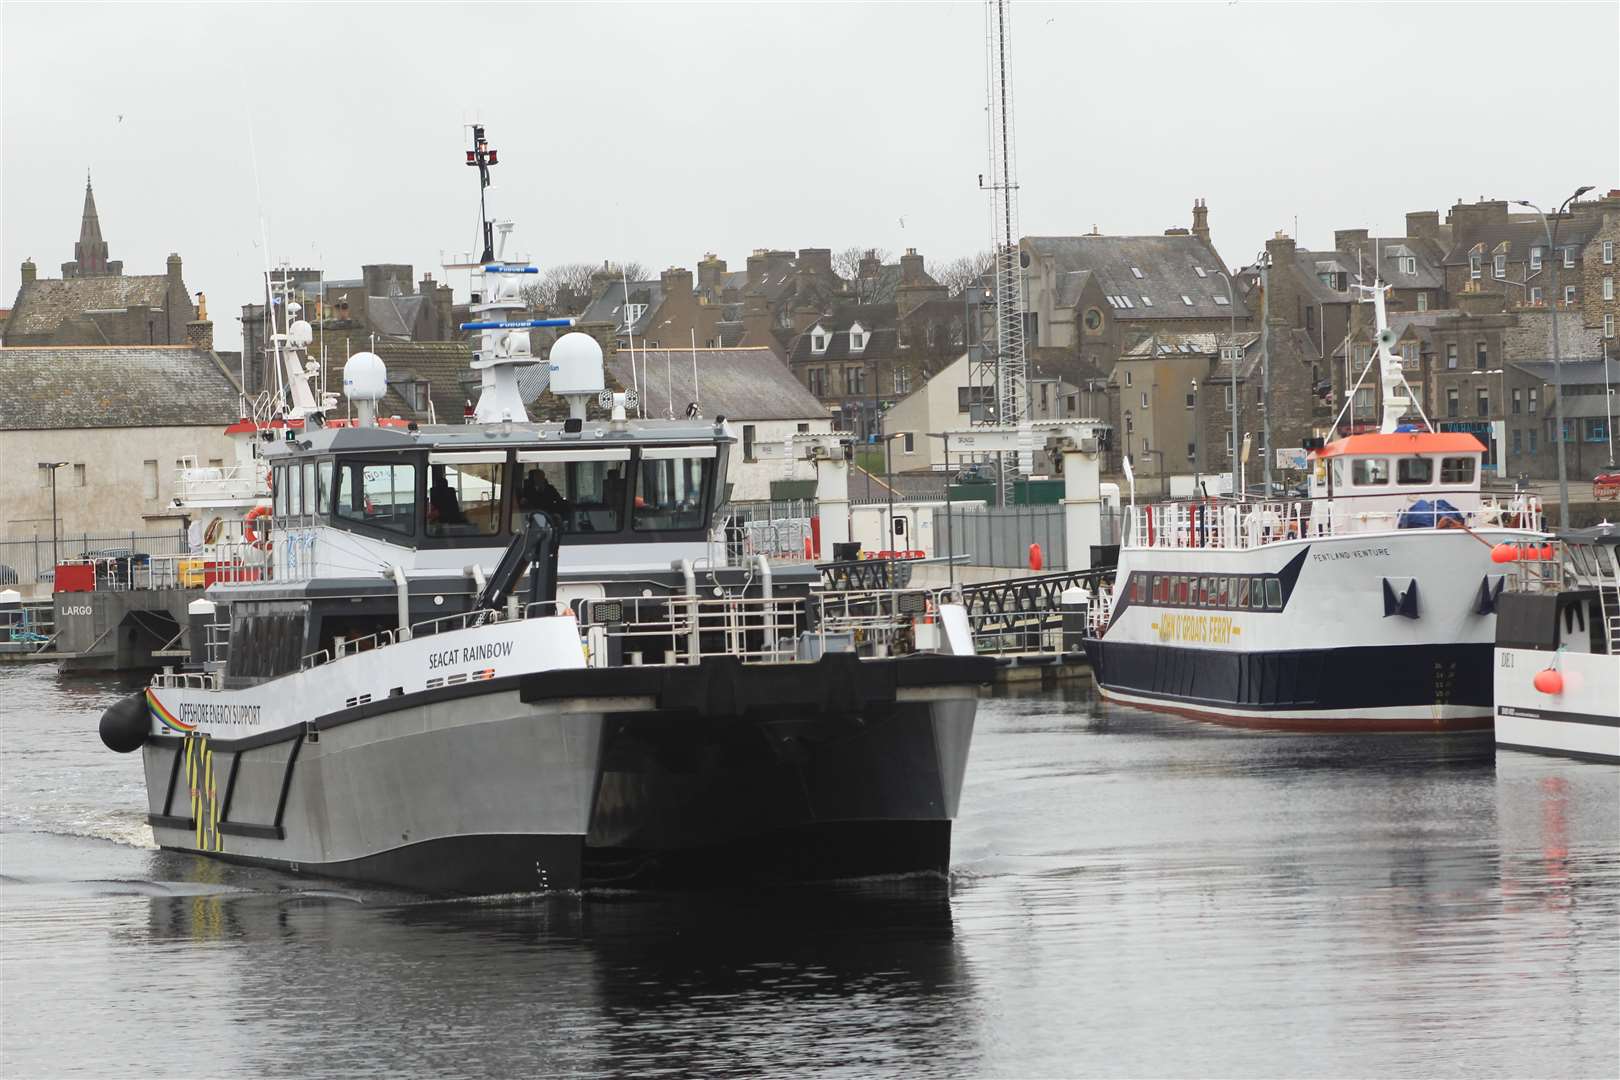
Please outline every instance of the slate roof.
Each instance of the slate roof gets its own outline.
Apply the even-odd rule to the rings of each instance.
[[[1466,265],[1475,246],[1482,246],[1483,261],[1486,265],[1485,274],[1490,275],[1489,264],[1498,247],[1504,244],[1510,261],[1528,260],[1530,249],[1537,247],[1547,248],[1547,234],[1538,217],[1511,215],[1506,222],[1485,223],[1455,236],[1453,244],[1442,260],[1442,266]],[[1578,218],[1566,217],[1558,223],[1557,246],[1581,249],[1601,224],[1600,220],[1589,217]]]
[[[470,368],[472,345],[466,342],[421,342],[378,340],[372,350],[384,360],[390,389],[379,410],[379,414],[429,422],[429,408],[416,408],[409,396],[413,393],[408,383],[422,378],[429,382],[428,394],[433,406],[433,418],[440,424],[458,424],[463,422],[464,407],[469,398],[476,406],[481,380],[480,373]],[[340,384],[342,360],[336,362]]]
[[[7,332],[12,335],[46,335],[54,333],[66,319],[91,310],[113,310],[136,306],[162,307],[167,296],[168,280],[167,275],[103,276],[57,279],[38,279],[21,287],[7,325]]]
[[[185,346],[0,347],[0,430],[43,430],[97,428],[226,426],[240,418],[240,392],[216,355]]]
[[[691,402],[697,401],[704,416],[711,419],[724,414],[733,423],[750,421],[826,419],[831,415],[768,347],[695,349],[699,381],[693,390],[693,349],[637,349],[634,356],[639,371],[645,358],[646,385],[642,387],[648,418],[669,416],[670,387],[673,383],[673,415],[682,418]],[[624,350],[606,357],[605,365],[612,380],[623,386],[633,386],[630,351]]]
[[[1259,341],[1259,332],[1241,332],[1235,337],[1229,333],[1196,332],[1192,333],[1156,333],[1143,336],[1122,352],[1121,359],[1145,359],[1150,357],[1183,354],[1210,356],[1217,355],[1221,347],[1235,342],[1245,347]]]
[[[1376,246],[1379,264],[1379,274],[1383,282],[1398,289],[1444,289],[1445,283],[1443,263],[1444,252],[1432,242],[1417,237],[1391,237],[1368,241]],[[1407,274],[1401,271],[1400,260],[1408,255],[1416,260],[1416,274]]]
[[[1063,237],[1025,237],[1021,243],[1040,255],[1050,255],[1060,276],[1088,270],[1106,296],[1129,298],[1130,307],[1116,305],[1119,318],[1134,320],[1203,318],[1228,318],[1234,310],[1225,304],[1226,285],[1216,274],[1226,269],[1214,251],[1196,236],[1122,236],[1088,235]],[[1237,317],[1249,315],[1244,297],[1233,289]],[[1182,301],[1183,294],[1193,302],[1190,306]],[[1141,279],[1132,272],[1133,267],[1142,272]]]
[[[844,328],[831,333],[824,352],[817,353],[813,349],[813,327],[795,336],[790,346],[789,357],[792,362],[848,361],[853,360],[892,359],[899,353],[898,330],[892,326],[873,330],[863,322],[862,327],[869,331],[865,347],[859,352],[852,351],[850,345],[849,322]],[[825,321],[820,324],[827,329]]]
[[[401,295],[381,297],[368,296],[366,310],[367,320],[376,333],[407,341],[415,336],[415,327],[423,306],[429,298],[422,295]]]
[[[625,300],[624,282],[614,282],[606,286],[597,294],[579,317],[580,322],[604,322],[613,324],[617,328],[623,329],[623,307]],[[646,302],[646,308],[632,329],[638,337],[643,335],[662,302],[664,294],[661,280],[633,281],[629,283],[629,295],[635,303]],[[640,296],[646,294],[645,301]]]

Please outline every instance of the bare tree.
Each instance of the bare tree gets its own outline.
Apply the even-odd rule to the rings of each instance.
[[[976,283],[993,270],[993,254],[987,250],[970,255],[958,257],[931,268],[930,273],[939,283],[948,286],[951,296],[959,296],[964,288]]]
[[[881,274],[862,274],[862,264],[868,260],[874,260],[880,266],[888,261],[891,253],[888,248],[874,247],[850,246],[835,253],[833,257],[833,270],[851,285],[858,303],[874,303],[884,299],[878,295],[881,282]]]
[[[593,278],[600,273],[609,276],[616,282],[627,278],[632,281],[644,280],[647,273],[645,265],[633,260],[622,264],[609,260],[600,265],[581,262],[557,264],[542,271],[533,282],[524,286],[521,295],[532,308],[556,314],[579,314],[594,296]]]

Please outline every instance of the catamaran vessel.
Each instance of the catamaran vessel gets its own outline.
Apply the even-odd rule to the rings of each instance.
[[[568,404],[566,420],[530,420],[517,370],[536,361],[530,332],[572,320],[520,318],[526,261],[504,259],[485,218],[470,315],[482,385],[473,421],[463,425],[379,426],[375,407],[388,389],[383,361],[364,351],[346,360],[342,384],[357,421],[329,424],[324,401],[302,400],[288,414],[303,423],[270,433],[258,449],[273,478],[264,575],[210,586],[191,668],[167,672],[105,713],[100,730],[110,749],[143,754],[150,825],[160,847],[289,870],[465,895],[572,888],[594,883],[698,883],[945,871],[981,683],[989,681],[991,660],[974,656],[965,612],[922,591],[824,591],[814,564],[778,565],[728,554],[720,516],[735,439],[724,419],[632,420],[633,394],[605,386],[600,345],[582,332],[563,333],[545,357],[550,391]],[[848,436],[802,435],[797,446],[831,476],[847,476]],[[495,154],[477,127],[469,156],[485,185]]]
[[[1502,548],[1503,561],[1518,564],[1501,599],[1497,620],[1495,680],[1495,740],[1497,749],[1620,763],[1620,527],[1605,522],[1595,527],[1559,533],[1556,546]]]
[[[1086,647],[1100,693],[1109,700],[1243,726],[1306,731],[1427,731],[1465,728],[1488,729],[1492,721],[1491,677],[1496,608],[1507,575],[1491,557],[1495,545],[1540,542],[1541,506],[1531,495],[1500,501],[1481,493],[1482,445],[1471,434],[1434,432],[1405,384],[1385,314],[1385,285],[1359,286],[1374,307],[1382,398],[1380,432],[1308,442],[1309,498],[1181,501],[1130,508],[1116,578],[1094,607]],[[1421,429],[1401,424],[1407,412],[1417,412]]]

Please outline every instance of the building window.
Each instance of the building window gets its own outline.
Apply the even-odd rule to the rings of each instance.
[[[1132,372],[1127,369],[1124,374],[1124,385],[1128,387],[1132,386]]]
[[[1528,389],[1528,413],[1533,416],[1538,414],[1539,400],[1539,387],[1532,387]],[[1532,435],[1532,450],[1534,449]]]
[[[903,453],[912,455],[915,451],[915,433],[907,431],[903,435]]]
[[[1255,391],[1255,403],[1258,405],[1264,405],[1264,383],[1263,382],[1256,384]]]
[[[73,482],[75,487],[86,487],[86,465],[82,463],[75,463],[73,466]]]
[[[1141,393],[1141,408],[1145,411],[1150,408],[1149,395],[1145,391]]]
[[[1588,418],[1583,421],[1583,439],[1587,442],[1608,442],[1608,422],[1606,418]]]
[[[1091,308],[1086,311],[1084,318],[1084,325],[1087,330],[1094,331],[1098,330],[1102,326],[1103,316],[1099,309]]]
[[[1459,414],[1459,392],[1457,388],[1453,387],[1447,389],[1446,408],[1446,415],[1451,418],[1456,418]]]
[[[1226,409],[1230,410],[1234,403],[1234,386],[1229,384],[1224,387],[1223,402]]]
[[[1481,279],[1482,274],[1482,254],[1478,250],[1470,253],[1469,267],[1470,265],[1470,279],[1475,280]]]
[[[1415,276],[1417,272],[1417,261],[1415,256],[1403,256],[1400,260],[1400,269],[1403,274],[1410,276]]]
[[[742,428],[742,442],[744,461],[751,462],[756,461],[755,452],[756,425],[746,424]]]
[[[819,331],[819,329],[812,333],[811,342],[811,349],[814,354],[821,354],[826,351],[827,341],[827,335]]]
[[[1184,305],[1189,307],[1194,306],[1192,299],[1187,294],[1181,294],[1181,300],[1183,301]]]
[[[1566,306],[1573,305],[1576,300],[1576,293],[1577,287],[1573,285],[1568,285],[1564,287],[1564,295],[1563,299]]]
[[[148,499],[156,499],[159,495],[159,479],[158,462],[154,460],[147,460],[143,463],[144,497]]]
[[[1615,316],[1612,312],[1604,314],[1603,329],[1603,337],[1609,339],[1615,338]]]
[[[1134,278],[1139,279],[1143,279],[1145,274],[1137,267],[1133,266],[1130,269]]]
[[[1448,343],[1446,347],[1446,367],[1449,369],[1456,369],[1458,365],[1458,347],[1456,343]]]
[[[1615,299],[1614,280],[1612,276],[1605,276],[1602,280],[1602,298],[1606,301],[1611,301]]]
[[[1572,268],[1575,264],[1575,251],[1573,247],[1567,246],[1562,249],[1563,265],[1566,268]]]
[[[910,394],[910,379],[911,373],[909,367],[900,366],[894,369],[892,375],[893,392],[898,395]]]
[[[1605,239],[1602,243],[1602,254],[1601,259],[1603,264],[1608,265],[1614,263],[1614,241]]]
[[[1538,286],[1530,289],[1530,300],[1532,305],[1539,306],[1544,303],[1544,292],[1542,288]]]
[[[1514,456],[1518,456],[1522,454],[1522,433],[1520,429],[1513,429],[1512,434],[1512,444],[1511,451]]]
[[[1225,449],[1226,453],[1229,458],[1233,455],[1235,433],[1231,430],[1227,430],[1225,434]]]
[[[1532,455],[1536,454],[1538,449],[1538,431],[1533,428],[1528,430],[1527,434],[1528,446],[1528,452]]]
[[[1425,313],[1428,309],[1428,294],[1424,290],[1417,293],[1417,311]]]
[[[1186,395],[1186,408],[1191,409],[1196,409],[1196,392],[1189,391]]]
[[[648,306],[643,303],[631,303],[623,306],[624,316],[623,327],[628,330],[633,328],[640,320]]]
[[[1489,393],[1487,388],[1476,388],[1476,397],[1477,415],[1482,417],[1490,415],[1489,401]]]
[[[1511,393],[1511,411],[1513,415],[1520,415],[1522,411],[1522,397],[1520,388],[1514,388]]]
[[[812,368],[807,371],[807,384],[811,393],[818,397],[824,396],[825,390],[825,370],[820,368]]]
[[[1540,246],[1531,248],[1529,264],[1531,270],[1538,271],[1542,269],[1543,250]]]
[[[1187,459],[1190,461],[1196,461],[1196,444],[1190,441],[1187,445]]]
[[[868,339],[868,334],[858,324],[849,331],[850,345],[851,352],[859,352],[863,351]]]
[[[1503,279],[1506,275],[1506,254],[1499,253],[1493,256],[1493,276],[1498,279]]]
[[[1476,342],[1476,369],[1485,369],[1488,365],[1488,346],[1486,341],[1481,340]]]

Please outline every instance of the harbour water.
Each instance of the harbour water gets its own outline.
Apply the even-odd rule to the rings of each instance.
[[[982,704],[948,879],[902,879],[804,890],[666,895],[606,894],[442,902],[228,866],[152,849],[138,759],[102,749],[95,720],[128,686],[66,679],[33,666],[0,669],[0,1067],[5,1077],[148,1075],[749,1075],[806,1072],[852,1075],[1362,1075],[1615,1077],[1620,1066],[1620,772],[1612,767],[1494,752],[1487,737],[1262,735],[1101,705],[1086,691],[989,699]]]

